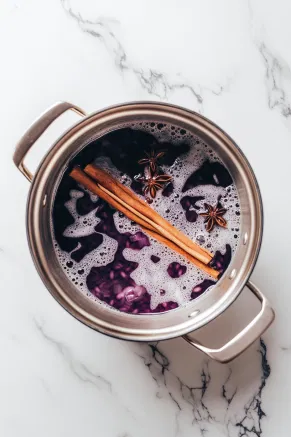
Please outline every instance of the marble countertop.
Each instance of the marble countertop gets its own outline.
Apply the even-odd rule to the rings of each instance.
[[[291,5],[289,1],[237,0],[124,1],[64,0],[2,0],[0,8],[1,64],[0,76],[1,98],[1,193],[2,203],[0,243],[1,281],[0,435],[6,437],[33,436],[176,437],[201,436],[258,437],[289,436],[291,428],[287,415],[291,407],[291,335],[289,267],[291,241],[289,227],[291,136],[291,80],[290,23]],[[29,184],[14,167],[11,158],[15,144],[32,120],[53,103],[60,100],[71,101],[89,112],[114,104],[134,100],[158,100],[176,104],[198,111],[218,124],[234,138],[250,161],[260,184],[264,203],[265,221],[263,246],[252,279],[270,300],[276,312],[276,322],[248,351],[230,364],[224,365],[212,361],[179,338],[152,345],[125,342],[106,337],[83,326],[64,311],[47,292],[33,265],[26,242],[25,213]],[[227,321],[233,327],[234,318],[248,315],[250,304],[248,300],[231,311],[237,316]],[[216,329],[208,329],[208,342],[214,340]],[[45,136],[46,149],[52,141]],[[251,298],[245,290],[243,299]]]

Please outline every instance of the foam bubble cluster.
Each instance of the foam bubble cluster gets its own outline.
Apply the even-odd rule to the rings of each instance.
[[[89,296],[88,289],[86,285],[86,279],[91,269],[95,264],[100,265],[106,265],[113,261],[117,248],[117,241],[111,238],[107,234],[102,234],[103,238],[103,242],[100,246],[89,253],[78,263],[73,262],[71,258],[71,254],[61,250],[57,242],[55,240],[55,250],[61,265],[68,278],[78,287],[78,289]],[[74,223],[66,228],[63,234],[64,236],[71,237],[81,236],[82,237],[92,235],[94,231],[95,226],[99,223],[100,219],[95,215],[97,208],[85,215],[79,215],[76,208],[76,201],[84,196],[83,192],[76,190],[70,190],[70,200],[64,204],[74,219]],[[98,196],[93,195],[92,200],[96,201]],[[75,249],[78,250],[79,246]]]

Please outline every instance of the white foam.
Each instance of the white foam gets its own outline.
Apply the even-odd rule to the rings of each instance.
[[[70,190],[70,200],[66,202],[65,206],[68,210],[74,219],[74,223],[66,228],[63,234],[65,237],[69,237],[73,238],[90,235],[94,232],[95,226],[101,221],[96,216],[96,208],[86,215],[82,216],[78,215],[76,208],[77,200],[83,197],[85,193],[75,190]]]
[[[127,260],[138,262],[138,268],[133,271],[131,276],[138,285],[143,285],[151,295],[151,308],[154,309],[160,303],[171,301],[177,302],[181,305],[187,303],[190,299],[193,286],[205,278],[211,279],[211,277],[203,273],[196,267],[180,255],[174,252],[152,238],[150,238],[151,245],[145,247],[141,250],[137,252],[126,248],[123,253]],[[186,273],[178,278],[171,278],[167,271],[168,266],[173,262],[178,262],[187,268]],[[150,258],[153,254],[161,259],[158,263],[154,263]]]
[[[69,279],[77,286],[79,290],[88,295],[89,290],[86,285],[86,279],[92,267],[106,265],[112,262],[118,246],[117,241],[102,233],[103,241],[101,245],[88,254],[78,263],[72,262],[71,253],[76,250],[81,246],[80,244],[70,253],[61,250],[58,244],[55,241],[55,250],[62,267]],[[67,237],[88,236],[95,232],[94,227],[100,222],[99,218],[95,216],[97,208],[85,215],[80,216],[77,212],[76,207],[77,200],[84,196],[83,192],[76,190],[70,190],[70,200],[64,204],[75,220],[73,224],[68,226],[62,234]]]

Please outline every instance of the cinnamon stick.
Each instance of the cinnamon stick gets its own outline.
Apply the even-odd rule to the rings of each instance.
[[[170,240],[159,234],[153,226],[139,217],[130,210],[126,208],[126,206],[118,201],[115,196],[113,198],[109,191],[105,189],[99,184],[97,184],[78,167],[76,167],[71,171],[70,176],[80,184],[93,193],[96,194],[107,202],[116,209],[120,211],[131,220],[139,224],[145,232],[149,234],[149,235],[183,256],[199,268],[216,279],[218,278],[219,272],[203,263],[175,244]],[[130,190],[126,187],[129,192]]]
[[[99,172],[102,172],[112,183],[116,185],[122,190],[130,196],[137,202],[139,202],[144,208],[144,206],[148,207],[148,205],[128,187],[124,185],[116,179],[110,174],[99,168],[98,167]],[[95,179],[92,175],[94,174],[97,167],[91,164],[90,164],[85,167],[85,172]],[[196,245],[195,246],[197,247],[212,259],[213,255],[206,249],[200,246]],[[194,243],[192,242],[192,244],[196,244]],[[155,229],[154,227],[153,230]]]
[[[108,173],[97,167],[91,164],[90,164],[85,167],[84,171],[100,184],[104,188],[111,192],[120,202],[125,204],[126,207],[139,217],[151,225],[158,233],[179,246],[195,258],[201,261],[202,263],[207,264],[211,261],[212,255],[206,252],[198,245],[192,241],[184,234],[177,229],[144,202],[141,201],[135,193],[120,188],[113,177],[108,177]]]
[[[148,233],[148,234],[168,247],[173,250],[180,254],[193,264],[195,265],[206,273],[213,277],[213,278],[218,279],[220,272],[206,265],[192,256],[187,252],[182,249],[178,246],[173,243],[169,240],[157,233],[149,229],[143,228],[143,226],[141,226],[143,230]]]
[[[144,229],[149,229],[154,232],[156,229],[142,219],[137,219],[136,215],[131,211],[129,210],[121,203],[114,197],[111,196],[110,192],[109,192],[90,178],[90,177],[86,175],[81,168],[75,167],[70,174],[71,177],[86,188],[93,193],[97,195],[108,203],[112,206],[117,210],[121,212],[131,220],[136,222],[140,224]]]

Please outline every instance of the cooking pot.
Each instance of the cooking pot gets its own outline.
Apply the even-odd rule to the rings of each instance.
[[[262,203],[258,185],[251,167],[243,153],[229,136],[213,123],[199,114],[177,106],[154,102],[134,102],[111,107],[87,116],[84,111],[71,103],[61,102],[52,106],[35,121],[18,143],[13,157],[15,165],[31,183],[27,207],[27,236],[32,257],[36,267],[45,285],[57,301],[70,313],[80,321],[99,332],[121,339],[152,342],[182,336],[185,340],[217,361],[228,362],[242,352],[260,336],[274,320],[274,312],[267,300],[261,292],[249,279],[257,259],[261,244],[263,221]],[[217,153],[230,171],[239,194],[241,209],[241,233],[238,247],[228,268],[215,286],[198,298],[184,306],[168,312],[148,315],[132,315],[116,311],[92,301],[78,291],[76,287],[68,280],[59,264],[54,250],[50,222],[55,193],[61,178],[69,162],[86,144],[123,123],[138,121],[149,120],[177,125],[197,135]],[[225,311],[241,293],[245,286],[261,301],[261,311],[242,331],[220,348],[214,349],[201,344],[188,334],[207,324]],[[43,159],[34,175],[27,169],[24,163],[25,156],[35,142],[53,121],[68,109],[80,115],[81,119],[55,142]]]

